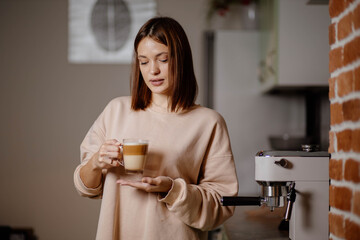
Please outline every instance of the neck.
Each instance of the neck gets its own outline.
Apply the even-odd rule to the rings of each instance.
[[[159,94],[152,94],[152,103],[156,105],[161,107],[162,108],[167,109],[169,106],[169,97],[167,95]]]

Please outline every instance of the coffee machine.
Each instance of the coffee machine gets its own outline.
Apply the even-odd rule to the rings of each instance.
[[[224,206],[259,205],[265,205],[269,207],[271,211],[278,207],[283,207],[287,204],[284,220],[289,222],[289,239],[294,240],[317,240],[328,239],[329,184],[329,153],[315,150],[311,146],[303,146],[303,151],[261,151],[256,154],[255,159],[255,179],[261,187],[261,196],[251,197],[240,196],[232,197],[222,197],[221,201]]]

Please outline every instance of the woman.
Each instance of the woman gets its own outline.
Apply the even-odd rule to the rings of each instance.
[[[207,231],[217,227],[233,214],[234,208],[221,206],[219,198],[223,195],[237,195],[238,184],[226,125],[222,117],[214,111],[195,104],[197,85],[193,69],[191,50],[184,30],[175,20],[165,17],[157,17],[146,22],[139,31],[134,42],[135,58],[132,77],[132,97],[118,97],[109,103],[90,129],[81,145],[81,163],[76,169],[74,175],[75,186],[81,195],[89,197],[102,197],[102,202],[96,239],[106,240],[111,239],[157,239],[207,239]],[[126,174],[123,167],[119,164],[121,140],[127,138],[141,138],[150,140],[146,169],[143,176],[134,174]]]

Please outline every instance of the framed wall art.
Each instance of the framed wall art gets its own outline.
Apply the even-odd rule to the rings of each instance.
[[[133,42],[136,35],[141,26],[150,18],[156,16],[156,5],[155,0],[69,0],[69,40],[68,59],[70,63],[111,63],[128,64],[132,62],[133,46]]]

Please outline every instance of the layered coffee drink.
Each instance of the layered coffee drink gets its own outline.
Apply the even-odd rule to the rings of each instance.
[[[148,141],[142,140],[124,140],[123,147],[123,155],[124,167],[126,171],[133,172],[142,172],[144,168],[148,149]]]

